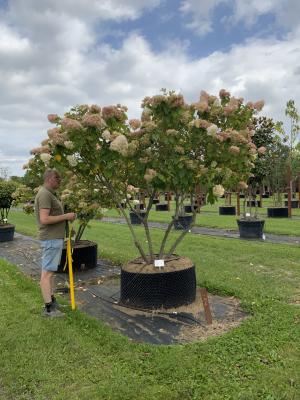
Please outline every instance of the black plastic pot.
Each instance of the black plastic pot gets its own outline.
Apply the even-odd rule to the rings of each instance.
[[[91,269],[97,267],[97,243],[90,241],[86,240],[82,240],[75,244],[74,243],[72,257],[73,263],[72,261],[73,270],[81,271]],[[64,267],[66,262],[66,248],[64,247],[62,254],[61,261],[58,267],[58,272],[63,272]],[[68,265],[65,271],[66,273],[68,270]]]
[[[145,208],[144,204],[140,203],[141,204],[137,204],[134,206],[135,210],[144,210]]]
[[[145,214],[144,212],[137,213],[139,214],[132,212],[130,212],[130,218],[131,224],[136,225],[140,225],[142,223],[141,218],[142,218],[146,215]]]
[[[169,211],[168,206],[168,204],[156,204],[156,211]]]
[[[263,236],[263,230],[265,222],[264,220],[258,220],[238,219],[237,221],[239,229],[240,234],[240,238],[251,239],[261,239]]]
[[[236,210],[235,206],[220,206],[219,209],[219,215],[236,215]]]
[[[298,208],[299,203],[298,200],[292,200],[291,203],[291,208]],[[285,206],[288,207],[288,201],[285,201]]]
[[[254,201],[256,200],[249,200],[251,201],[247,201],[247,207],[253,207],[258,206],[256,207],[261,207],[261,201],[259,200]]]
[[[189,229],[190,226],[192,222],[192,219],[193,217],[189,215],[185,216],[178,216],[178,219],[174,221],[174,229],[177,230],[185,230]]]
[[[239,197],[240,199],[245,198],[245,195],[244,194],[240,194]]]
[[[14,237],[15,226],[11,224],[3,224],[5,225],[0,225],[0,242],[4,242],[11,241],[15,238]]]
[[[157,204],[161,201],[159,199],[153,199],[153,204]]]
[[[196,282],[195,265],[189,268],[173,272],[162,272],[152,273],[130,272],[121,270],[121,286],[120,303],[128,305],[135,308],[152,309],[166,308],[171,308],[189,304],[195,300],[196,294]]]
[[[286,207],[273,207],[271,208],[267,208],[267,213],[268,217],[273,218],[287,218],[288,216],[288,208]]]
[[[191,206],[193,205],[185,205],[184,208],[185,213],[192,213],[194,208],[194,211],[196,211],[198,207],[196,206],[198,205]]]

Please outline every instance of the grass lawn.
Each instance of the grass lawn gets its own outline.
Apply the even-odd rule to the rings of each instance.
[[[15,266],[0,260],[0,345],[2,352],[0,360],[0,399],[96,399],[118,399],[131,400],[140,399],[247,400],[300,400],[300,307],[289,303],[300,299],[300,249],[296,246],[241,241],[195,235],[189,235],[176,251],[194,260],[197,268],[197,280],[199,285],[205,285],[210,291],[239,297],[244,308],[252,314],[241,326],[224,335],[210,339],[205,342],[173,346],[156,346],[136,344],[109,329],[100,322],[78,312],[69,312],[66,320],[52,321],[40,318],[41,296],[37,285],[18,271]],[[127,227],[96,221],[92,221],[92,229],[86,231],[85,237],[98,242],[100,255],[120,263],[136,256]],[[13,212],[9,222],[16,223],[18,231],[34,236],[36,231],[33,217]],[[154,243],[158,242],[162,234],[161,230],[153,229]],[[137,226],[137,231],[142,238],[142,228]]]

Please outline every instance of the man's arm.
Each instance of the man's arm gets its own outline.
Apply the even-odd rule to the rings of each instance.
[[[49,225],[57,223],[64,221],[74,221],[76,217],[76,214],[74,213],[68,213],[56,216],[50,216],[50,209],[48,209],[42,208],[41,210],[40,208],[39,215],[40,223],[44,225]]]

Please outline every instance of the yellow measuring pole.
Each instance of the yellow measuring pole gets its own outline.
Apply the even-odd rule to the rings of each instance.
[[[69,276],[70,293],[71,307],[72,310],[75,310],[76,307],[75,302],[74,283],[73,273],[72,262],[71,243],[71,228],[67,239],[67,250],[66,248],[68,266]]]

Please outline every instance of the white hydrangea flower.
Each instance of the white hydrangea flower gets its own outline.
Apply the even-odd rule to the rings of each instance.
[[[110,140],[111,136],[111,135],[110,131],[106,129],[102,134],[102,138],[108,141]]]
[[[50,159],[51,159],[51,155],[47,153],[42,153],[41,155],[40,153],[40,157],[42,161],[46,164],[49,163]]]
[[[66,157],[71,167],[75,167],[77,165],[77,161],[74,155],[69,155]]]
[[[64,146],[68,149],[72,150],[74,147],[74,143],[71,141],[65,141],[64,144]]]
[[[218,130],[218,128],[215,124],[211,124],[207,129],[207,134],[211,136],[215,136]]]
[[[221,185],[215,185],[213,188],[213,194],[218,197],[220,197],[224,195],[225,191],[224,187]]]

